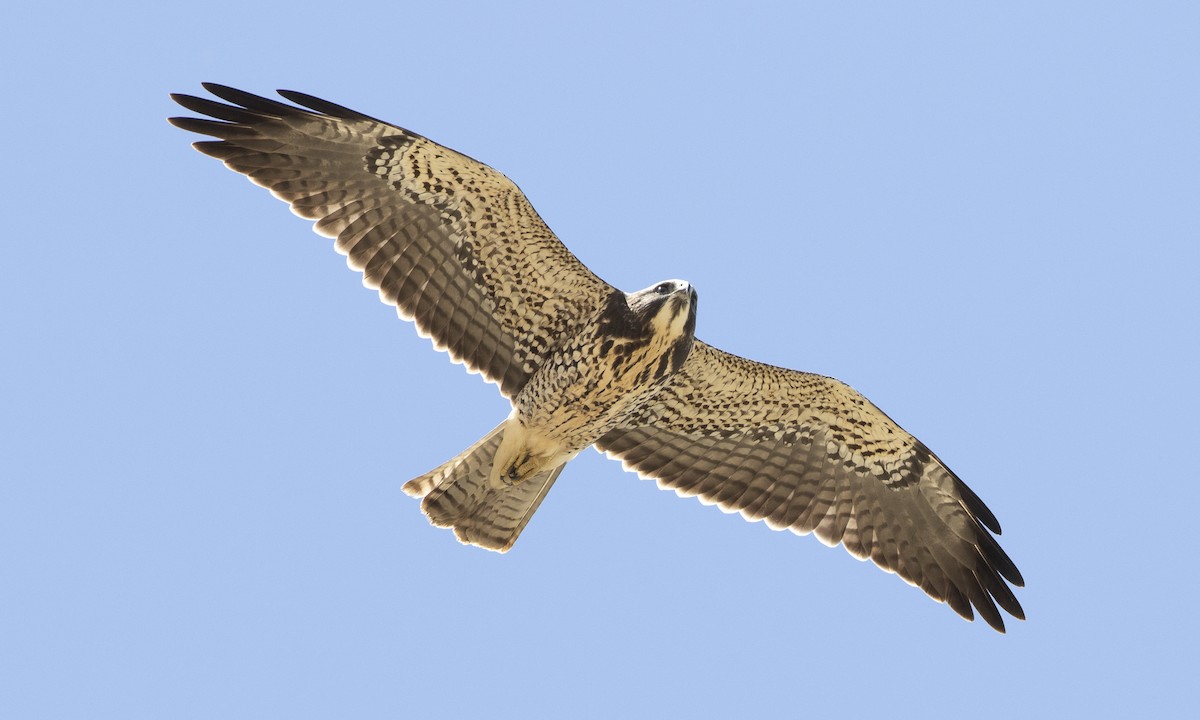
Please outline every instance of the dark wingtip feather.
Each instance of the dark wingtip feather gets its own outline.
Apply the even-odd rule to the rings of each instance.
[[[230,124],[212,120],[189,117],[170,117],[166,119],[170,124],[178,128],[203,135],[208,135],[221,138],[224,128],[232,128],[236,126]]]
[[[959,615],[963,618],[969,621],[974,621],[974,615],[970,602],[957,586],[951,584],[944,594],[944,601]]]
[[[985,577],[986,588],[998,605],[1015,618],[1025,620],[1024,610],[1011,590],[1000,578],[989,572]]]
[[[377,122],[384,122],[377,119],[337,104],[300,92],[280,88],[277,93],[286,99],[311,110],[338,118],[356,120],[367,120]]]
[[[979,532],[980,548],[987,563],[1015,586],[1023,588],[1025,583],[1022,575],[1011,559],[995,539],[995,538],[985,532]]]
[[[186,109],[220,120],[238,123],[251,123],[262,119],[261,115],[245,109],[186,94],[174,93],[170,95],[171,99]]]
[[[212,120],[205,118],[173,117],[167,119],[171,124],[181,129],[199,134],[226,139],[246,138],[254,137],[255,132],[243,125],[217,120]]]
[[[994,533],[998,535],[1002,534],[1001,526],[993,513],[976,493],[960,479],[952,473],[958,491],[967,509],[986,527]]]
[[[278,116],[294,115],[300,113],[309,113],[306,110],[220,84],[207,82],[201,84],[205,89],[217,97],[240,106],[246,109],[269,115]]]
[[[1006,634],[1006,627],[1002,616],[991,601],[983,604],[987,609],[980,608],[980,614],[992,629],[1002,634]]]
[[[199,141],[192,143],[192,147],[198,151],[213,158],[224,161],[236,156],[242,152],[239,148],[224,141]]]
[[[985,581],[977,577],[974,583],[969,584],[967,591],[970,597],[971,604],[988,625],[999,632],[1004,633],[1005,629],[1003,618],[986,588]],[[988,572],[985,567],[984,571]]]
[[[1001,633],[1006,633],[1003,618],[997,609],[997,605],[1014,618],[1022,621],[1026,619],[1025,612],[1012,590],[1001,577],[996,568],[983,560],[975,573],[981,595],[977,598],[973,597],[972,602],[991,627]],[[1017,582],[1013,584],[1022,585]]]

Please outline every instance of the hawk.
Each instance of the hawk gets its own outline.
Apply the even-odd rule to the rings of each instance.
[[[284,103],[216,84],[203,84],[219,101],[181,94],[171,95],[178,104],[207,118],[171,117],[176,127],[215,138],[193,146],[267,189],[329,238],[370,288],[458,362],[496,384],[513,406],[507,418],[455,458],[404,485],[434,525],[451,528],[461,542],[503,552],[510,549],[568,462],[591,445],[666,489],[796,534],[811,534],[899,576],[970,621],[976,611],[998,632],[1005,629],[998,607],[1023,620],[1024,612],[1009,586],[1024,586],[1021,574],[993,537],[1001,528],[991,510],[935,454],[852,388],[832,378],[762,364],[722,351],[694,337],[698,293],[687,281],[670,280],[627,294],[593,275],[551,232],[513,181],[490,167],[405,129],[305,94],[280,90]]]

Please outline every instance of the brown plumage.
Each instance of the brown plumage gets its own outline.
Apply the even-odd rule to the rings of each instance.
[[[596,277],[560,243],[512,181],[477,161],[400,128],[305,94],[280,91],[294,106],[208,83],[206,89],[229,104],[186,95],[172,95],[178,104],[214,119],[171,118],[173,125],[217,138],[194,146],[265,187],[332,239],[365,283],[455,359],[497,384],[514,405],[512,415],[481,440],[444,465],[405,484],[435,525],[452,527],[461,541],[500,551],[509,550],[568,461],[591,444],[663,487],[778,528],[817,536],[906,579],[970,620],[976,610],[993,628],[1004,631],[998,606],[1019,619],[1024,614],[1009,585],[1024,585],[1020,573],[992,536],[1000,526],[983,502],[928,449],[850,387],[831,378],[764,365],[720,351],[694,338],[697,293],[684,281],[668,281],[635,293],[623,293]]]

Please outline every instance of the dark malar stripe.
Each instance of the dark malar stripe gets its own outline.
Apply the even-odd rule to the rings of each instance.
[[[664,377],[667,373],[669,362],[670,364],[675,353],[674,347],[671,351],[672,352],[664,353],[660,359],[654,374],[654,378],[657,379]]]
[[[673,372],[678,372],[683,366],[692,348],[694,338],[690,332],[676,340],[671,350],[667,356],[664,356],[664,361],[669,355]]]

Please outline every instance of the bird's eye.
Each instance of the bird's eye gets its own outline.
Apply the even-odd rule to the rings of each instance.
[[[671,292],[673,288],[673,284],[668,282],[664,282],[657,285],[654,289],[656,293],[665,294]]]

